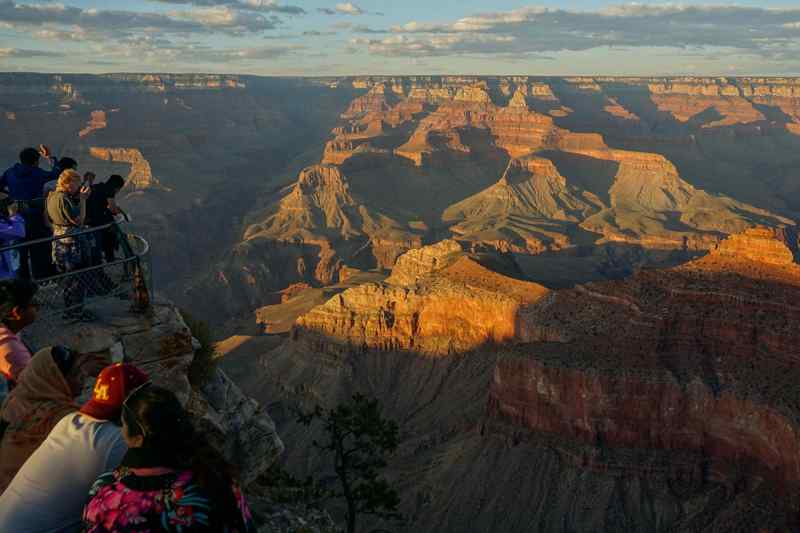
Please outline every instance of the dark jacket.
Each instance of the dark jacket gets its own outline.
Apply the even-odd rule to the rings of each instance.
[[[5,171],[0,182],[0,189],[7,188],[9,196],[12,200],[19,201],[30,201],[42,197],[43,193],[43,185],[47,182],[58,178],[59,172],[57,165],[50,171],[46,171],[40,168],[17,163],[12,167]]]

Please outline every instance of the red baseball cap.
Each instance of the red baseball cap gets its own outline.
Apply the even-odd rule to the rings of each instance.
[[[117,363],[103,369],[98,376],[93,391],[92,398],[82,406],[80,412],[100,420],[115,420],[120,416],[123,403],[131,391],[147,382],[149,377],[136,367],[126,363]]]

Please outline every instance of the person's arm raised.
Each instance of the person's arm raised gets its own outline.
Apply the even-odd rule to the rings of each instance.
[[[78,222],[77,226],[83,226],[86,220],[87,200],[91,192],[91,187],[84,184],[81,188],[79,192],[80,204],[80,213]]]

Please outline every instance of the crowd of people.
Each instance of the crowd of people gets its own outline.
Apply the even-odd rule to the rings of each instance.
[[[41,350],[32,357],[1,409],[2,433],[0,440],[0,531],[35,532],[212,532],[245,533],[254,531],[251,513],[237,481],[237,473],[194,429],[189,416],[171,390],[152,384],[145,372],[128,363],[117,363],[100,369],[105,359],[92,354],[80,354],[59,345]],[[77,402],[85,377],[97,375],[90,399],[81,406]]]
[[[116,203],[116,196],[126,183],[120,175],[112,175],[105,182],[95,183],[95,173],[87,172],[82,175],[77,171],[78,163],[74,158],[66,157],[57,160],[47,146],[41,145],[37,148],[25,148],[20,152],[19,161],[0,176],[0,248],[6,248],[14,244],[53,238],[52,242],[39,242],[0,252],[0,279],[20,278],[41,280],[57,275],[115,261],[115,254],[120,245],[119,232],[114,226],[90,232],[86,230],[111,224],[118,216],[125,215]],[[91,321],[97,317],[82,307],[88,289],[103,293],[113,288],[109,279],[99,271],[90,285],[74,277],[66,278],[64,282],[65,319]],[[50,171],[40,166],[43,159],[49,163]]]
[[[78,174],[78,163],[70,157],[56,161],[46,146],[23,149],[19,162],[0,177],[0,249],[22,242],[53,239],[0,251],[0,384],[6,385],[0,396],[0,532],[215,532],[242,533],[254,531],[250,511],[236,481],[238,473],[195,432],[189,416],[173,392],[153,384],[142,370],[128,363],[109,364],[108,356],[75,351],[63,346],[51,346],[33,353],[19,333],[37,320],[36,294],[43,278],[115,261],[119,235],[114,226],[88,233],[85,229],[109,225],[121,211],[114,201],[125,181],[116,174],[103,183],[94,183],[94,173]],[[67,279],[63,290],[68,317],[86,321],[95,318],[81,308],[86,287],[73,284]],[[79,403],[89,377],[96,378],[89,401]],[[50,171],[39,167],[42,158],[50,160]]]

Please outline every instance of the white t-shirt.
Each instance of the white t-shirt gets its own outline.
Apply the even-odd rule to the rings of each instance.
[[[21,468],[0,498],[0,532],[34,533],[79,531],[81,524],[83,507],[88,501],[88,493],[98,476],[117,467],[127,450],[120,428],[111,422],[98,420],[75,411],[58,422],[47,438]]]

